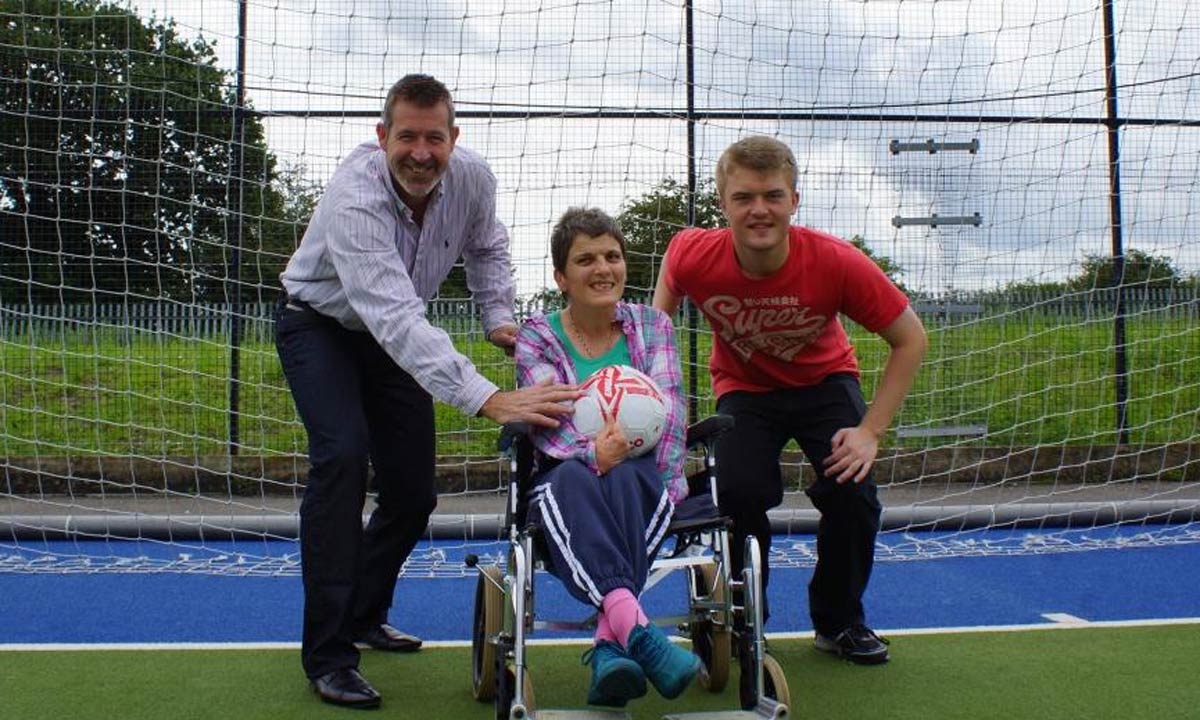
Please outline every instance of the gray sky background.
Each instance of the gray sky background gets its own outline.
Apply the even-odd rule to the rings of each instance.
[[[1015,280],[1059,280],[1076,272],[1085,254],[1106,254],[1110,248],[1106,134],[1099,125],[713,120],[698,127],[699,172],[707,176],[726,144],[748,133],[774,134],[791,145],[801,166],[799,222],[846,236],[857,234],[904,267],[906,285],[928,291],[975,289]],[[696,101],[700,109],[988,116],[1012,115],[1089,118],[1103,116],[1104,50],[1100,3],[1069,0],[1014,2],[967,0],[695,1]],[[248,83],[253,104],[259,110],[377,110],[390,83],[407,72],[428,72],[450,85],[460,109],[683,109],[687,98],[681,0],[254,0],[249,4]],[[487,156],[500,181],[499,213],[511,231],[521,293],[533,292],[551,283],[547,247],[549,225],[569,205],[594,204],[614,213],[663,177],[686,179],[686,125],[681,121],[467,120],[460,141]],[[1166,125],[1128,128],[1121,136],[1125,246],[1167,256],[1186,273],[1200,271],[1200,193],[1193,187],[1200,172],[1200,129]],[[1116,0],[1121,115],[1138,118],[1200,120],[1200,0]],[[324,183],[341,156],[373,135],[374,119],[282,119],[267,120],[268,142],[278,157]],[[137,0],[132,7],[176,20],[183,33],[215,40],[223,66],[235,66],[236,0]],[[888,142],[980,140],[979,153],[888,153]],[[980,212],[982,227],[892,227],[892,216],[967,215]]]

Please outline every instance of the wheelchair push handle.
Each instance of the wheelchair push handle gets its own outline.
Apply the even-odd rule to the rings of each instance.
[[[530,424],[523,422],[509,422],[502,426],[501,433],[497,441],[497,450],[500,452],[507,452],[512,446],[515,441],[528,435],[531,429]]]

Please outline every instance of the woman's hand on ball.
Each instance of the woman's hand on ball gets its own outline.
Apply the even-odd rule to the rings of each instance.
[[[628,456],[629,450],[628,441],[620,426],[615,419],[609,419],[599,433],[595,439],[597,466],[601,474],[605,474]]]

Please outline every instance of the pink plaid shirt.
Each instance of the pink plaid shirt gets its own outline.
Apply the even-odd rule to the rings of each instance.
[[[687,483],[683,471],[685,452],[686,410],[682,388],[682,376],[672,320],[665,314],[648,306],[619,302],[613,318],[621,323],[633,366],[651,377],[669,399],[664,433],[654,451],[657,466],[672,502],[677,504],[687,496]],[[518,334],[515,355],[519,385],[526,386],[550,379],[557,383],[579,383],[568,352],[544,315],[537,315],[526,321]],[[568,415],[558,428],[533,428],[532,439],[538,450],[550,457],[562,460],[577,458],[598,474],[593,440],[579,433]]]

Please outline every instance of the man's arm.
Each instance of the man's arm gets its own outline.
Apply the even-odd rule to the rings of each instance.
[[[664,254],[657,280],[652,302],[653,307],[663,312],[670,317],[674,317],[678,310],[683,298],[670,289],[667,279],[669,254]]]
[[[512,356],[515,345],[517,329],[512,312],[515,295],[515,284],[512,270],[507,229],[499,219],[494,217],[494,201],[480,203],[480,216],[464,249],[463,256],[467,282],[474,303],[479,307],[487,340]]]
[[[366,202],[348,202],[339,210],[327,241],[328,253],[351,308],[389,356],[435,398],[456,407],[468,415],[476,414],[489,395],[497,390],[496,385],[479,373],[470,360],[456,350],[446,333],[429,322],[425,314],[425,305],[418,295],[395,244],[393,223],[389,221],[390,213],[382,198],[369,198]]]
[[[879,439],[884,435],[899,409],[915,378],[927,346],[927,338],[920,320],[910,306],[879,334],[891,347],[878,387],[867,412],[858,426],[839,430],[832,438],[833,451],[825,462],[825,477],[835,476],[838,483],[850,481],[857,483],[865,478],[877,456]]]

